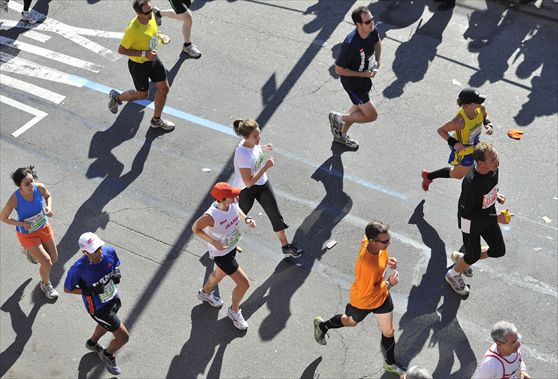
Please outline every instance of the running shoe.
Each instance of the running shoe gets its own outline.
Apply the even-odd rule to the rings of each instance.
[[[112,89],[109,94],[109,100],[108,107],[110,111],[115,115],[118,111],[118,106],[123,103],[121,102],[116,98],[121,94],[119,92],[113,89]]]
[[[405,369],[399,364],[397,362],[393,364],[388,364],[388,363],[384,361],[384,363],[383,367],[385,371],[393,373],[400,375],[404,375],[406,373],[406,369]]]
[[[220,307],[224,304],[223,303],[222,299],[215,295],[214,292],[216,291],[212,291],[209,295],[205,294],[203,290],[201,289],[197,291],[197,296],[199,299],[208,303],[213,307]]]
[[[162,16],[159,8],[154,6],[153,9],[153,13],[155,18],[156,24],[157,26],[161,26],[161,20]]]
[[[428,191],[429,190],[429,186],[432,182],[432,180],[428,178],[428,176],[430,173],[430,172],[426,170],[422,170],[421,176],[422,178],[422,188],[424,191]]]
[[[99,356],[105,365],[105,366],[110,373],[114,375],[119,375],[121,372],[121,370],[116,363],[114,355],[113,354],[111,358],[105,354],[106,350],[104,348],[97,352]]]
[[[340,136],[335,136],[334,139],[335,142],[343,144],[350,148],[355,150],[359,148],[359,146],[358,141],[355,140],[348,135],[342,136],[344,135],[338,135]]]
[[[242,314],[241,309],[238,310],[238,312],[234,312],[229,306],[227,313],[228,317],[232,320],[235,327],[240,330],[245,330],[248,328],[248,324],[245,320]]]
[[[337,137],[341,135],[342,122],[337,121],[336,116],[336,115],[340,115],[339,113],[331,111],[329,114],[330,128],[332,133],[334,137]]]
[[[319,326],[324,320],[319,316],[318,316],[313,320],[314,332],[314,337],[316,341],[317,342],[321,345],[326,345],[327,343],[326,337],[327,333],[323,332],[320,328]]]
[[[460,252],[456,251],[455,251],[451,253],[450,258],[455,265],[464,254]],[[467,277],[471,277],[473,276],[473,272],[472,268],[469,267],[469,268],[462,271],[462,274]]]
[[[58,298],[59,294],[49,281],[49,283],[45,284],[42,282],[40,282],[40,288],[47,298],[52,300]]]
[[[93,343],[89,338],[86,342],[85,346],[88,350],[99,353],[99,351],[104,350],[104,347],[98,343]]]
[[[201,57],[201,53],[197,47],[195,45],[191,44],[187,46],[183,46],[183,52],[190,58],[194,59],[198,59]]]
[[[24,248],[23,247],[22,252],[26,257],[27,261],[33,264],[37,264],[38,263],[36,259],[35,258],[31,256],[30,252]]]
[[[33,16],[27,11],[22,11],[21,16],[22,14],[21,20],[26,22],[30,24],[34,24],[37,23],[38,19]]]
[[[288,244],[282,247],[282,254],[290,256],[296,258],[300,257],[303,253],[303,250],[297,247],[293,244]]]
[[[8,10],[8,0],[0,0],[0,10],[4,11],[5,12],[9,11]]]
[[[152,117],[151,122],[151,127],[154,128],[160,128],[166,131],[173,131],[176,125],[172,122],[161,118],[158,120],[154,120]]]
[[[454,291],[460,295],[464,296],[468,296],[470,291],[469,286],[464,281],[461,274],[455,275],[457,276],[452,276],[449,271],[448,271],[445,276],[447,283],[451,286]]]

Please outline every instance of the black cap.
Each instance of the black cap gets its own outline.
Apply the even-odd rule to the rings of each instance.
[[[474,103],[481,104],[485,101],[486,97],[485,95],[479,93],[478,90],[471,88],[466,88],[460,92],[458,97],[461,101],[463,104],[467,104]]]

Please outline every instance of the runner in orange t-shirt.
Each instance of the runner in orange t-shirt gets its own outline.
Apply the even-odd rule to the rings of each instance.
[[[323,345],[327,344],[326,337],[327,331],[332,328],[353,327],[363,320],[369,313],[374,313],[383,336],[381,342],[386,354],[384,365],[386,371],[402,375],[406,371],[395,361],[395,344],[393,320],[393,305],[389,291],[391,287],[398,284],[397,259],[389,256],[387,248],[390,243],[390,236],[387,225],[379,221],[372,221],[365,227],[365,237],[361,243],[355,266],[355,279],[350,291],[350,301],[347,305],[344,314],[337,314],[325,322],[319,315],[314,320],[314,335],[317,342]],[[393,271],[385,281],[384,274],[388,265]]]

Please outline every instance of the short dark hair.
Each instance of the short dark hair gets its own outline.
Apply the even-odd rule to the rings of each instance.
[[[475,147],[473,153],[473,159],[476,161],[480,161],[484,162],[486,160],[486,156],[488,152],[491,152],[496,153],[496,149],[495,146],[489,143],[485,142],[479,142]]]
[[[138,13],[143,12],[142,7],[151,1],[149,0],[134,0],[133,3],[133,9]]]
[[[29,166],[27,167],[22,167],[17,169],[12,173],[11,177],[15,185],[19,187],[24,178],[29,174],[31,174],[35,180],[38,178],[35,170],[34,172],[34,166]]]
[[[359,6],[352,11],[351,16],[352,19],[355,24],[358,22],[358,23],[362,23],[362,19],[361,14],[370,12],[371,13],[369,9],[365,6]]]
[[[387,233],[389,228],[390,227],[386,224],[380,221],[372,221],[367,224],[367,225],[365,229],[365,234],[368,240],[374,240],[381,234]]]

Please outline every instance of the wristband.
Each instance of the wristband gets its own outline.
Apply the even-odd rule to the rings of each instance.
[[[486,125],[484,126],[491,124],[491,120],[490,120],[487,118],[483,120],[483,125]]]
[[[146,51],[142,51],[141,54],[141,56],[145,58],[146,56]]]
[[[388,279],[387,281],[386,279],[387,287],[388,290],[392,288],[393,286]]]
[[[452,147],[454,147],[455,144],[459,142],[454,138],[450,136],[447,141],[448,145]]]
[[[248,215],[245,219],[245,222],[247,225],[249,220],[253,220],[253,218],[252,217],[248,217]]]

